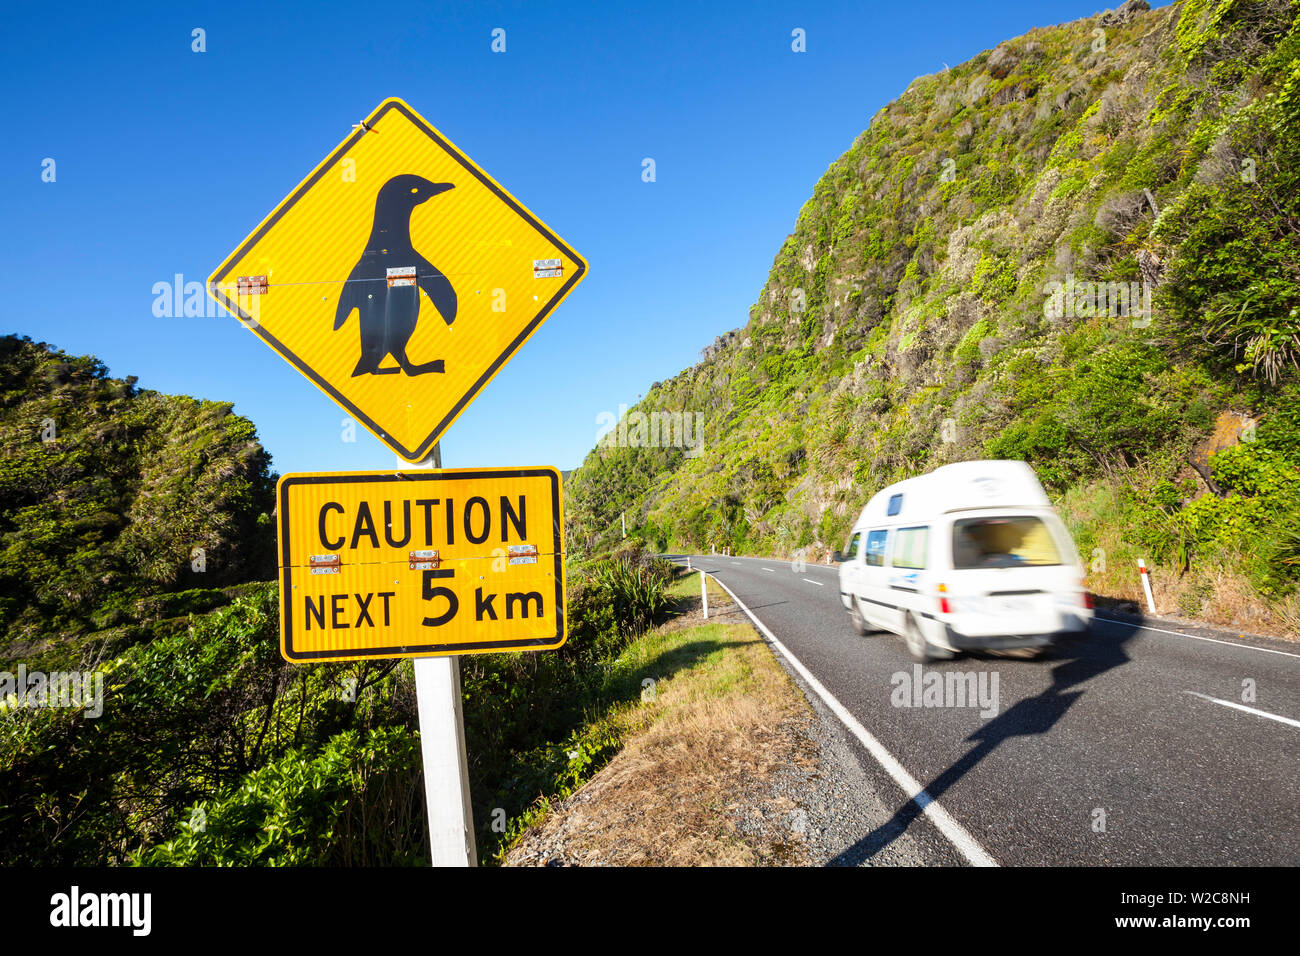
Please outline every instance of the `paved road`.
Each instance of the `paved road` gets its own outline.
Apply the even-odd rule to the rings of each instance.
[[[1150,626],[1101,620],[1092,636],[1073,640],[1039,661],[970,654],[925,665],[924,671],[983,673],[987,689],[997,674],[997,714],[983,718],[978,707],[896,707],[897,674],[916,673],[900,638],[888,634],[856,635],[839,602],[836,568],[812,564],[799,574],[784,560],[692,555],[693,566],[715,574],[887,752],[883,757],[855,748],[864,770],[899,805],[895,818],[844,849],[845,860],[873,855],[905,831],[931,842],[946,838],[885,770],[891,757],[929,793],[951,820],[997,863],[1008,865],[1300,865],[1300,646],[1201,627],[1152,622]],[[1256,699],[1243,705],[1243,681],[1253,681]]]

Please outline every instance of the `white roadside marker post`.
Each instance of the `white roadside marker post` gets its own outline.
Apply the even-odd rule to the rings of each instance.
[[[699,570],[703,610],[703,618],[708,619],[708,603],[706,581],[704,569]]]
[[[431,865],[438,867],[473,867],[478,865],[468,779],[461,694],[459,659],[453,656],[441,657],[417,657],[412,660],[415,675],[422,760],[431,851]],[[440,445],[436,444],[428,457],[416,465],[399,459],[399,468],[440,468]]]
[[[625,540],[626,534],[625,513],[621,512],[620,516],[621,520],[622,536]]]
[[[1152,589],[1149,578],[1149,572],[1146,567],[1143,559],[1138,559],[1137,562],[1148,606],[1151,614],[1156,614],[1156,606],[1154,601]]]

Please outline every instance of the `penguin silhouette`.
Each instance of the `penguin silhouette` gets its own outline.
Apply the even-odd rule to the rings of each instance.
[[[391,178],[378,190],[372,228],[365,250],[347,278],[337,305],[333,328],[340,331],[354,310],[359,311],[361,355],[351,375],[405,373],[411,376],[444,371],[443,359],[414,365],[406,354],[406,347],[417,326],[420,305],[419,292],[423,290],[448,326],[456,320],[457,295],[449,280],[413,248],[410,232],[410,218],[414,208],[436,195],[455,187],[450,183],[434,183],[418,175],[406,174]],[[416,285],[388,286],[388,268],[415,267]],[[397,361],[399,368],[380,368],[380,363],[390,354]]]

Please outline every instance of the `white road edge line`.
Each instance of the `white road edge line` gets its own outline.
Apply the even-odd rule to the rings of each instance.
[[[1188,694],[1218,704],[1258,716],[1270,719],[1295,727],[1300,728],[1300,721],[1274,714],[1234,702],[1215,698],[1193,691],[1184,691]]]
[[[1095,615],[1097,620],[1163,633],[1209,642],[1217,643],[1286,656],[1300,658],[1300,654],[1267,648],[1258,647],[1251,645],[1211,638],[1139,624],[1133,622],[1111,619]]]
[[[731,597],[772,644],[782,653],[795,669],[918,807],[973,866],[995,867],[997,863],[964,828],[939,805],[873,735],[869,733],[856,719],[770,631],[723,581],[710,575]]]
[[[812,580],[813,579],[804,578],[803,580],[808,583],[813,584],[817,586],[824,586],[825,583]]]

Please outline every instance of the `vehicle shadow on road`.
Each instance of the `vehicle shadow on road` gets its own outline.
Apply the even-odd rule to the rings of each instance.
[[[1063,642],[1054,652],[1055,661],[1052,665],[1052,684],[1040,694],[1022,700],[989,721],[966,739],[975,742],[975,747],[923,787],[930,800],[938,800],[965,774],[1009,738],[1046,734],[1085,691],[1071,689],[1102,673],[1127,663],[1130,659],[1124,647],[1140,629],[1136,624],[1108,628],[1112,633],[1095,632],[1087,637]],[[829,861],[827,866],[856,866],[874,856],[904,833],[929,801],[918,795],[902,805],[890,820],[862,838]]]

